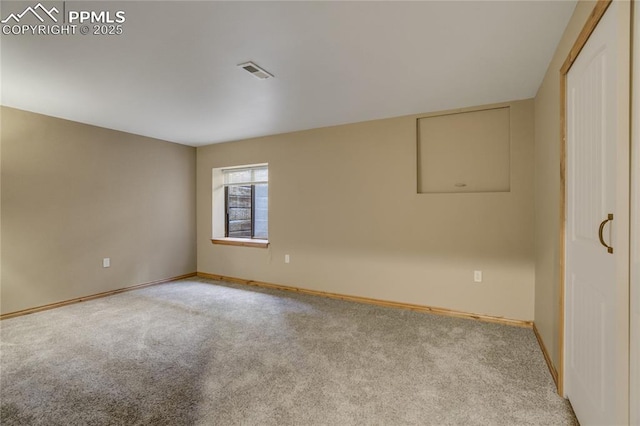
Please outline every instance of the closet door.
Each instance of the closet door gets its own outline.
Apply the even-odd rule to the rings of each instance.
[[[629,113],[621,101],[625,97],[628,106],[629,93],[624,93],[619,84],[622,60],[621,29],[619,22],[623,5],[618,2],[612,2],[567,74],[566,110],[567,114],[567,166],[566,271],[566,332],[565,389],[581,424],[615,424],[628,422],[628,345],[628,286],[628,277],[621,276],[618,269],[628,256],[628,239],[624,234],[628,217],[628,191],[625,199],[619,176],[626,174],[628,184],[628,166],[624,166],[624,152],[619,151],[626,141],[628,147],[628,132],[623,129],[618,117]]]

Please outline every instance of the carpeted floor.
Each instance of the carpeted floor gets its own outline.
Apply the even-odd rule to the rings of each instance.
[[[1,425],[355,425],[577,425],[569,404],[557,395],[532,330],[263,289],[198,279],[190,279],[143,289],[0,322]]]

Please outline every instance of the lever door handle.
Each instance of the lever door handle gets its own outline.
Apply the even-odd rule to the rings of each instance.
[[[601,223],[599,227],[599,232],[598,234],[600,242],[603,246],[607,248],[607,252],[611,254],[613,253],[613,247],[605,243],[603,236],[603,231],[605,226],[609,221],[613,221],[614,217],[614,215],[612,214],[608,214],[607,219],[603,220]]]

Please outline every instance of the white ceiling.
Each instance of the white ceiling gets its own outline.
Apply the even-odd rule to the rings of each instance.
[[[1,36],[1,104],[76,121],[195,146],[318,127],[534,97],[557,44],[575,6],[575,1],[535,1],[313,2],[98,2],[84,3],[85,9],[125,10],[124,34],[119,36]],[[272,79],[258,80],[235,65],[252,60],[276,76]],[[3,1],[1,18],[6,18],[7,2]]]

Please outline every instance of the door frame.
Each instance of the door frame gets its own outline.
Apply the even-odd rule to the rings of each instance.
[[[598,0],[572,47],[560,70],[560,201],[559,272],[560,296],[558,330],[559,359],[557,383],[558,393],[565,398],[565,350],[566,338],[565,333],[566,321],[565,317],[566,269],[566,202],[567,180],[566,172],[567,150],[567,113],[566,106],[567,74],[584,46],[612,2],[612,0]],[[619,208],[625,201],[616,201],[617,230],[626,231],[626,238],[624,232],[616,232],[619,259],[626,259],[626,269],[622,266],[623,260],[616,263],[616,286],[621,280],[626,286],[627,299],[629,295],[630,282],[629,241],[629,216],[630,204],[627,198],[625,208]],[[627,152],[626,164],[622,161],[618,161],[620,167],[615,178],[616,184],[623,193],[629,193],[630,175],[629,164],[629,152]],[[625,107],[621,112],[617,125],[620,132],[620,139],[625,138],[631,144],[630,131],[631,113],[628,101]],[[626,349],[627,353],[627,381],[629,369],[629,334],[627,329]],[[621,406],[626,406],[628,419],[630,406],[627,391],[626,401],[620,401]],[[619,81],[618,85],[627,84],[626,92],[630,92],[630,81]],[[631,32],[626,50],[631,58]],[[629,318],[629,303],[622,307],[626,312],[626,317]],[[631,24],[631,14],[629,14],[629,27]],[[620,2],[623,6],[626,2]]]

